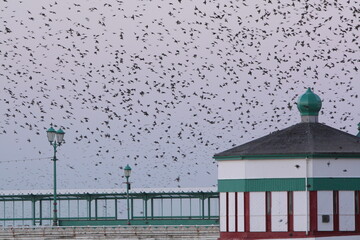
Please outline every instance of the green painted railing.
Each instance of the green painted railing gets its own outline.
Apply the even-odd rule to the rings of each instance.
[[[181,188],[178,192],[133,192],[129,194],[130,199],[129,203],[130,221],[132,225],[209,225],[218,224],[219,218],[219,193],[215,191],[181,191]],[[74,194],[58,194],[58,215],[59,225],[66,226],[81,226],[120,225],[127,225],[126,216],[123,214],[127,212],[126,205],[126,198],[124,193],[87,193],[82,194],[78,193]],[[9,194],[5,195],[0,195],[0,226],[6,227],[9,226],[47,226],[52,224],[53,216],[53,203],[51,194],[18,194],[16,195]]]

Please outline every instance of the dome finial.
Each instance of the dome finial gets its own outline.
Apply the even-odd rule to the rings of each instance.
[[[318,115],[321,108],[322,104],[320,97],[312,92],[311,88],[308,88],[306,92],[302,95],[299,98],[297,104],[298,110],[300,111],[302,122],[318,122]]]

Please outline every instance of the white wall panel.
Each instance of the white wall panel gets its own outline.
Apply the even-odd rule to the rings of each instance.
[[[242,192],[238,192],[237,201],[238,206],[237,211],[238,209],[237,213],[238,217],[237,221],[238,225],[238,232],[243,232],[244,230],[244,193]]]
[[[226,193],[224,192],[220,192],[220,203],[219,201],[220,207],[220,231],[222,232],[226,232],[226,227],[227,229],[226,222]]]
[[[309,173],[309,177],[359,177],[360,169],[360,163],[359,159],[317,159],[313,161],[312,160],[313,167],[312,174]]]
[[[305,159],[281,159],[277,160],[273,159],[271,160],[249,160],[246,164],[246,178],[249,179],[277,178],[300,178],[305,176],[306,170],[306,163]]]
[[[308,195],[306,191],[296,191],[294,192],[293,193],[293,206],[294,226],[294,231],[306,231],[308,227],[308,213],[307,215],[308,209],[308,202],[307,204],[308,199]]]
[[[305,159],[281,159],[279,160],[240,160],[218,161],[218,179],[252,179],[275,178],[298,178],[305,177],[306,171],[306,163]]]
[[[318,230],[321,231],[333,231],[333,192],[331,191],[318,191],[317,193],[317,197],[318,205],[317,203],[318,211]],[[322,215],[330,215],[330,220],[327,224],[322,221]]]
[[[288,213],[287,208],[288,204],[287,203],[287,192],[272,192],[271,195],[271,227],[273,232],[280,232],[284,231],[285,233],[288,229],[288,224],[287,226],[288,221],[287,216]]]
[[[233,192],[229,192],[229,196],[228,194],[229,200],[229,232],[235,232],[235,193]]]
[[[354,191],[339,191],[339,230],[342,231],[354,231],[355,229],[355,196]]]
[[[266,231],[266,227],[265,206],[265,192],[250,192],[250,231],[253,232],[262,232]]]
[[[245,160],[230,160],[228,161],[218,161],[218,179],[245,179]]]
[[[218,179],[244,179],[279,178],[302,178],[306,176],[306,159],[280,159],[278,160],[226,160],[218,161]],[[332,159],[318,159],[314,160],[310,159],[308,161],[308,170],[307,177],[359,177],[360,167],[360,163],[359,159]]]

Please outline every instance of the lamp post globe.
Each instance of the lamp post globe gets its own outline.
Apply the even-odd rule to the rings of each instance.
[[[65,133],[61,128],[57,131],[56,132],[56,138],[59,145],[63,142],[63,138],[64,138]]]
[[[53,163],[54,180],[53,187],[54,192],[53,195],[53,226],[57,226],[58,224],[57,211],[57,191],[56,172],[56,161],[58,160],[56,156],[57,148],[64,141],[64,137],[65,133],[62,129],[57,130],[57,132],[52,126],[46,131],[47,133],[47,137],[49,142],[52,147],[53,145],[53,152],[54,154],[52,159]]]
[[[124,169],[124,175],[126,178],[130,177],[131,173],[131,169],[132,170],[130,166],[129,167],[128,163]]]
[[[56,130],[54,128],[50,127],[47,131],[47,137],[50,144],[51,146],[53,141],[54,141],[56,133]]]

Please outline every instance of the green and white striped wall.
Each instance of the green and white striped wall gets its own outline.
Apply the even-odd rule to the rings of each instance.
[[[218,192],[249,192],[278,191],[333,190],[342,190],[351,191],[360,190],[360,159],[356,159],[344,158],[340,159],[336,158],[326,158],[322,159],[288,159],[246,160],[223,160],[218,162]]]

